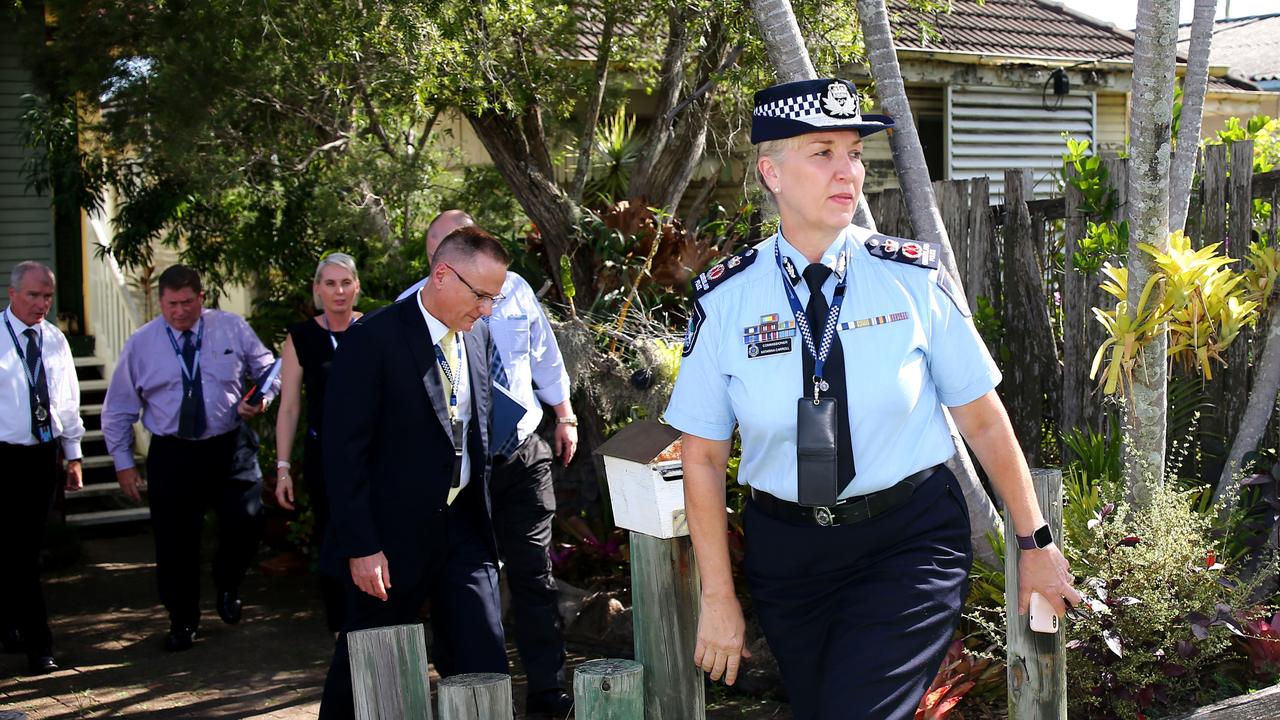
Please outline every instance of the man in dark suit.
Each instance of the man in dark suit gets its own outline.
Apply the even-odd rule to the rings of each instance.
[[[322,566],[333,575],[348,578],[346,617],[325,686],[320,718],[352,718],[354,714],[346,633],[357,630],[417,622],[423,601],[431,599],[435,659],[441,676],[471,672],[508,672],[497,583],[497,562],[488,491],[491,339],[481,317],[490,315],[505,278],[508,256],[495,238],[472,226],[453,231],[441,244],[429,278],[421,292],[370,315],[353,326],[335,353],[325,404],[325,465],[333,516],[322,554]]]

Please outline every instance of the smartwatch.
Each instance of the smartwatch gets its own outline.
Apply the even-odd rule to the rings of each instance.
[[[1055,541],[1047,523],[1036,530],[1030,536],[1015,535],[1020,549],[1025,550],[1032,550],[1044,548]]]

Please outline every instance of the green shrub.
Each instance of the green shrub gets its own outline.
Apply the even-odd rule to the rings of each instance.
[[[1221,541],[1215,537],[1214,515],[1197,512],[1190,494],[1165,486],[1154,488],[1149,506],[1139,510],[1122,503],[1105,503],[1088,524],[1087,531],[1073,537],[1073,571],[1087,579],[1081,584],[1088,609],[1066,625],[1068,636],[1068,692],[1071,718],[1134,718],[1154,711],[1167,712],[1198,705],[1222,691],[1211,681],[1241,653],[1231,643],[1232,636],[1239,633],[1236,608],[1246,604],[1252,585],[1238,581],[1235,568],[1223,566]]]

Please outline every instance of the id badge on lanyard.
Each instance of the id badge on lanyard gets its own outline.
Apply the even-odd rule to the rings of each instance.
[[[442,349],[436,344],[435,349],[437,361],[450,384],[449,407],[448,411],[455,457],[453,465],[451,487],[456,488],[461,486],[462,459],[464,448],[464,425],[458,416],[458,378],[455,378]],[[458,360],[458,369],[462,368],[462,343],[461,338],[455,338],[454,344]]]

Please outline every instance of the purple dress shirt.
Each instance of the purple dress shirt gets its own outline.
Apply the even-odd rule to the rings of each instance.
[[[143,326],[130,337],[122,352],[110,382],[101,416],[104,439],[117,471],[134,467],[132,425],[141,417],[144,427],[154,435],[177,435],[183,386],[181,364],[165,332],[167,325],[161,316]],[[207,424],[202,439],[223,434],[235,429],[240,420],[236,408],[247,387],[244,378],[256,379],[270,367],[274,360],[272,353],[259,339],[244,319],[236,314],[206,308],[202,315],[204,327],[200,358],[200,367]],[[276,394],[279,383],[278,377],[266,393],[268,400]],[[173,330],[174,337],[181,345],[181,333]]]

